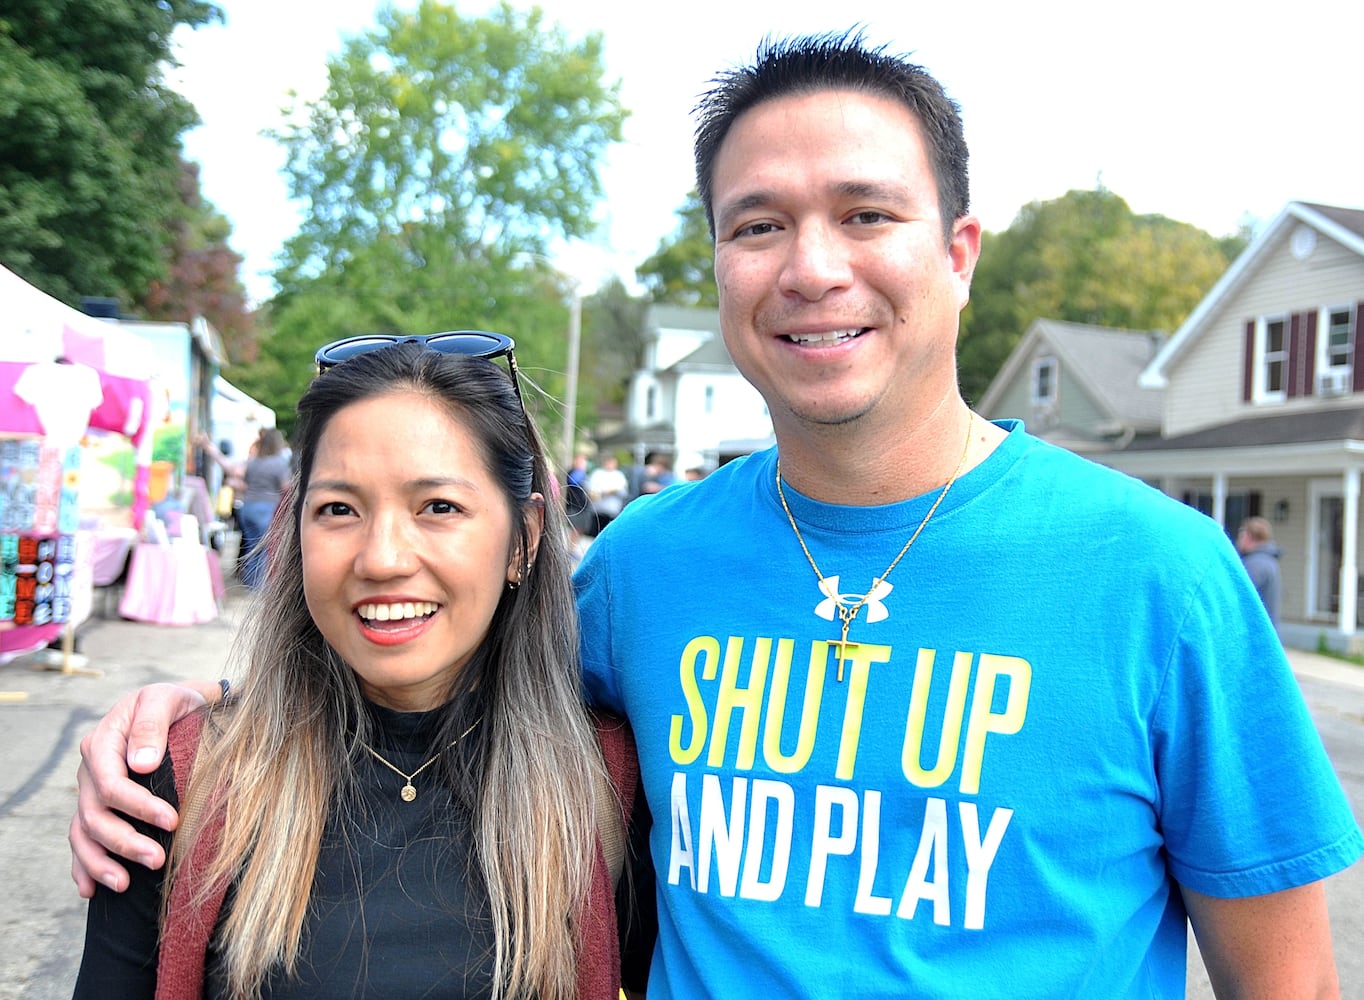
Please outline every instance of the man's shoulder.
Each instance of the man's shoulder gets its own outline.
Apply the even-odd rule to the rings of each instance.
[[[1203,537],[1219,539],[1225,535],[1215,521],[1194,507],[1127,473],[1032,437],[1024,454],[1028,460],[1021,468],[1030,483],[1053,500],[1068,498],[1073,505],[1092,519],[1105,520],[1115,527],[1125,524],[1138,532],[1151,532],[1152,539],[1172,535],[1185,539]]]

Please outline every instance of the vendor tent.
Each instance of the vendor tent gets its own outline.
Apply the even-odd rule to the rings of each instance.
[[[88,428],[119,432],[134,441],[139,470],[134,483],[134,522],[139,524],[146,508],[153,423],[160,417],[155,384],[156,361],[145,343],[114,324],[87,316],[61,303],[0,266],[0,661],[49,643],[65,628],[64,665],[69,665],[72,630],[88,601],[89,579],[79,531],[79,441]]]
[[[134,521],[139,524],[146,507],[153,425],[161,416],[161,402],[156,391],[157,361],[147,343],[119,327],[117,323],[90,317],[54,299],[0,265],[0,432],[43,434],[57,415],[68,416],[82,405],[74,399],[52,399],[32,389],[42,381],[24,375],[35,365],[50,365],[59,361],[92,369],[98,377],[102,398],[94,401],[84,427],[118,432],[131,439],[137,451],[137,473],[134,489]]]
[[[211,410],[212,436],[219,445],[224,441],[231,441],[232,448],[231,455],[240,461],[244,461],[252,444],[257,440],[262,429],[276,426],[276,415],[274,410],[252,397],[219,375],[214,382],[214,393]]]

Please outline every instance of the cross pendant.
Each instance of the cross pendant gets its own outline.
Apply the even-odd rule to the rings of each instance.
[[[856,615],[858,609],[854,608],[849,614],[845,608],[839,606],[839,615],[842,622],[841,639],[828,645],[836,646],[838,651],[838,664],[837,681],[841,683],[844,678],[844,665],[847,658],[847,651],[850,646],[857,647],[857,643],[848,641],[849,627]]]

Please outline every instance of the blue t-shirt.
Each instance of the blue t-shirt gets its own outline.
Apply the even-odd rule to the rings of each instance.
[[[749,996],[1086,997],[1184,997],[1186,916],[1175,882],[1212,896],[1252,896],[1317,880],[1352,863],[1364,842],[1306,711],[1278,641],[1228,539],[1214,522],[1137,481],[1035,440],[1014,424],[1004,444],[958,481],[888,580],[872,588],[940,492],[892,505],[856,508],[819,504],[786,487],[787,502],[826,581],[822,588],[783,511],[775,489],[775,452],[762,452],[631,506],[589,550],[577,575],[588,697],[630,717],[651,813],[660,925],[649,997]],[[850,604],[874,589],[848,631],[852,647],[839,680],[837,596]]]

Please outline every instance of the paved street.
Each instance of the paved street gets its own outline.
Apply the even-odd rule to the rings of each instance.
[[[118,696],[142,684],[186,678],[216,678],[226,672],[236,624],[249,612],[249,601],[238,591],[230,592],[223,617],[206,625],[180,628],[145,625],[113,619],[94,619],[81,630],[80,650],[100,676],[65,674],[36,667],[32,656],[0,667],[0,863],[8,898],[0,918],[0,1000],[52,1000],[69,997],[82,946],[85,906],[70,880],[66,830],[73,807],[79,739]],[[1311,654],[1293,652],[1292,657],[1307,700],[1358,817],[1364,818],[1364,670]],[[1360,864],[1328,884],[1344,998],[1364,999],[1364,866]],[[1212,995],[1195,957],[1190,974],[1190,999],[1205,1000]]]
[[[230,591],[222,618],[199,626],[169,627],[95,618],[80,630],[79,648],[100,676],[61,673],[35,667],[38,657],[22,658],[0,667],[0,699],[19,694],[28,696],[22,701],[0,700],[0,756],[0,869],[8,898],[0,918],[0,1000],[55,1000],[70,997],[82,948],[86,906],[71,881],[66,831],[75,803],[75,777],[80,739],[119,696],[142,684],[186,678],[214,678],[224,674],[237,620],[250,602],[238,591]]]

